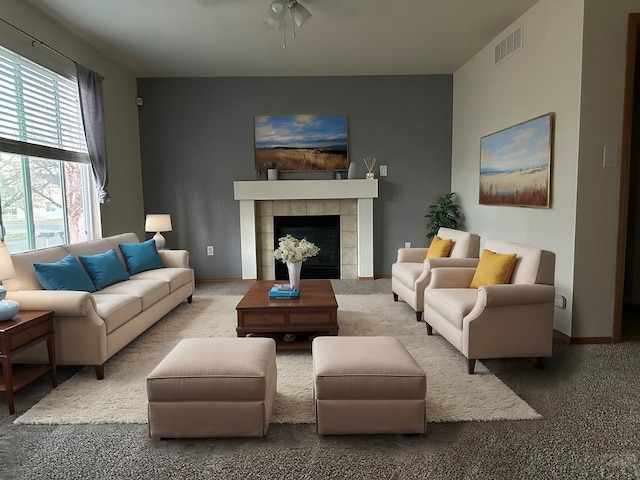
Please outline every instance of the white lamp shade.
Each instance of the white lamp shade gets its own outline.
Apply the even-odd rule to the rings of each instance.
[[[149,214],[146,216],[145,229],[146,232],[163,232],[172,231],[171,217],[170,214]]]
[[[4,241],[0,241],[0,281],[9,279],[15,277],[15,273],[11,258],[7,247]]]
[[[299,27],[303,25],[311,16],[311,13],[303,6],[296,2],[291,6],[292,16],[296,26]]]
[[[273,0],[268,7],[267,13],[264,16],[262,21],[271,28],[278,29],[280,28],[284,20],[287,10],[287,6],[283,0]]]

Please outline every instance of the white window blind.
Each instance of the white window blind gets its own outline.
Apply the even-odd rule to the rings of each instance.
[[[0,46],[0,150],[4,152],[74,162],[89,163],[76,82],[60,75]]]

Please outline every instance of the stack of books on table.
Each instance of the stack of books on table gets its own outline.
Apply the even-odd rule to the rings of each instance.
[[[269,298],[299,298],[300,294],[300,289],[294,289],[288,284],[274,284],[269,293]]]

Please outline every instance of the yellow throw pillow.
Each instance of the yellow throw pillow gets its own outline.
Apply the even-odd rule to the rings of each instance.
[[[448,257],[452,247],[453,243],[453,239],[443,239],[435,235],[432,242],[427,251],[426,257],[427,259]]]
[[[484,249],[475,273],[469,288],[477,288],[482,285],[506,284],[510,280],[516,261],[517,254],[500,254]]]

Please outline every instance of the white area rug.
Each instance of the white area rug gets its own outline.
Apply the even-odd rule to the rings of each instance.
[[[20,424],[62,424],[147,423],[146,376],[181,339],[195,337],[235,337],[236,317],[235,307],[241,296],[195,296],[192,304],[182,304],[106,363],[104,380],[96,381],[93,367],[86,367],[62,384],[14,422]],[[465,358],[438,335],[427,336],[424,323],[416,323],[414,311],[402,302],[393,302],[392,295],[337,295],[340,335],[382,335],[398,337],[427,374],[427,418],[429,422],[451,422],[476,420],[535,419],[541,416],[480,363],[476,364],[476,375],[467,375]],[[277,356],[278,384],[272,423],[314,423],[312,392],[312,364],[310,352],[279,352]]]

